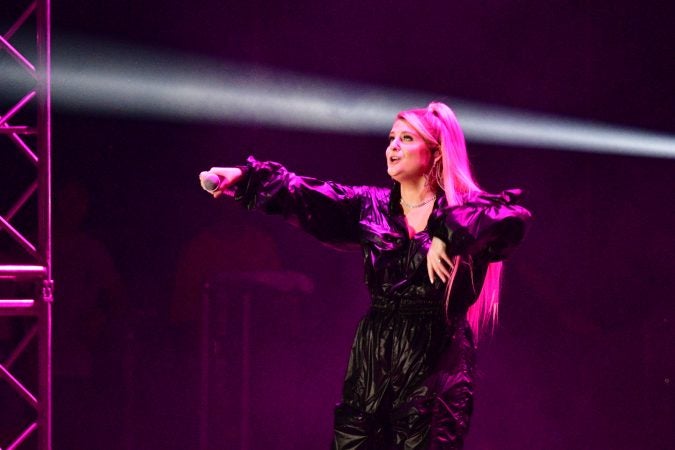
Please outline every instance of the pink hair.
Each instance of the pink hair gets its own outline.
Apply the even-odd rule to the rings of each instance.
[[[449,206],[463,204],[466,194],[473,192],[483,192],[474,179],[470,166],[463,132],[453,111],[445,104],[438,102],[431,102],[427,108],[401,111],[396,118],[407,121],[425,140],[433,154],[436,150],[440,150],[442,157],[442,168],[440,179],[434,180],[444,192]],[[486,325],[491,325],[493,331],[497,321],[502,262],[489,263],[481,291],[476,301],[468,310],[467,319],[477,340]],[[454,260],[454,266],[446,288],[445,309],[447,315],[452,286],[461,260],[458,255]]]

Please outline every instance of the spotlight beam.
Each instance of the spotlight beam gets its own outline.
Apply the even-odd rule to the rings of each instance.
[[[447,97],[424,92],[389,90],[377,87],[316,78],[258,67],[219,63],[187,56],[166,54],[155,51],[130,50],[118,45],[99,45],[92,49],[81,44],[69,44],[55,52],[53,64],[53,104],[61,109],[170,120],[226,122],[339,133],[385,135],[395,115],[400,110],[427,104],[431,100]],[[449,103],[457,114],[469,141],[489,144],[668,158],[675,158],[675,136],[616,126],[497,107],[450,99]],[[26,75],[15,69],[0,66],[4,86],[15,84]]]

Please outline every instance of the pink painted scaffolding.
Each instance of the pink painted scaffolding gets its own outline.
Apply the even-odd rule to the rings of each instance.
[[[15,17],[3,17],[2,20],[13,20],[12,24],[0,37],[0,51],[7,53],[23,71],[31,88],[7,110],[0,112],[0,150],[5,151],[16,151],[28,160],[30,169],[21,180],[30,179],[29,183],[1,193],[2,197],[11,196],[9,209],[0,213],[0,234],[6,234],[14,247],[8,250],[0,264],[0,283],[17,287],[9,292],[33,293],[19,298],[0,298],[0,320],[10,320],[14,317],[32,317],[31,324],[9,354],[0,360],[0,383],[10,387],[35,411],[33,420],[27,421],[16,435],[8,436],[0,435],[0,449],[7,450],[19,449],[36,433],[39,450],[51,450],[52,404],[51,379],[51,329],[53,292],[51,246],[51,121],[50,0],[37,0],[32,2]],[[36,387],[32,387],[14,371],[18,360],[37,348],[35,371]],[[13,41],[18,32],[29,29],[35,36],[34,49],[22,52]],[[9,179],[8,175],[24,169],[25,165],[10,168],[3,164],[0,168],[0,176]],[[26,207],[37,197],[37,209]]]

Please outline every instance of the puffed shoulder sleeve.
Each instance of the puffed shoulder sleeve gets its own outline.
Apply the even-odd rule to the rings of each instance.
[[[260,162],[250,155],[245,166],[240,166],[243,172],[243,176],[234,187],[235,199],[249,209],[259,210],[269,214],[278,214],[300,227],[322,241],[340,247],[350,244],[358,244],[360,239],[359,222],[363,192],[367,188],[346,186],[335,183],[297,175],[275,162]]]
[[[449,254],[453,255],[476,256],[486,257],[490,262],[505,259],[524,237],[526,226],[531,218],[530,212],[518,204],[522,196],[522,191],[518,189],[511,189],[496,195],[481,192],[470,194],[463,204],[442,208],[437,208],[429,219],[429,230],[432,236],[438,237],[446,242]]]

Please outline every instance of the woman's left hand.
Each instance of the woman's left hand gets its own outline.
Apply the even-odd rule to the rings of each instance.
[[[431,245],[427,254],[427,268],[430,281],[434,283],[436,275],[445,283],[450,278],[450,270],[454,267],[452,261],[446,252],[446,245],[444,241],[436,237],[433,237]]]

